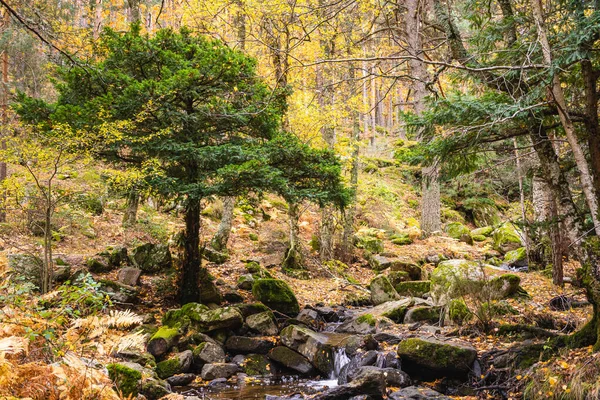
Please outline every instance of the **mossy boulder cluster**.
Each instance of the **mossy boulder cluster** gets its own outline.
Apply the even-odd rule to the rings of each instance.
[[[524,246],[523,239],[523,234],[517,226],[508,222],[497,227],[492,234],[494,249],[504,254],[508,252]]]
[[[444,231],[452,238],[456,239],[460,239],[464,235],[470,235],[470,231],[466,226],[459,222],[453,222],[446,224]]]
[[[466,377],[471,370],[477,357],[477,350],[467,343],[456,341],[445,341],[433,338],[425,337],[406,338],[398,344],[397,351],[402,360],[407,371],[413,371],[415,375],[430,377],[444,377],[451,376]]]

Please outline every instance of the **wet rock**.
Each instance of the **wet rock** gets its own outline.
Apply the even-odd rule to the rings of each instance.
[[[391,344],[395,344],[399,343],[403,339],[401,336],[388,333],[384,332],[383,332],[373,335],[373,337],[376,341]]]
[[[355,396],[372,396],[376,398],[382,398],[385,393],[386,387],[385,375],[375,370],[364,369],[359,372],[350,383],[333,388],[326,391],[313,397],[312,400],[336,400],[349,399]]]
[[[193,356],[192,351],[186,349],[186,351],[173,355],[172,357],[166,360],[157,363],[156,372],[159,378],[164,379],[172,376],[178,374],[184,373],[189,371],[191,367],[193,360]]]
[[[143,395],[149,400],[158,400],[167,395],[171,393],[171,386],[165,381],[153,378],[149,378],[142,381],[140,392]]]
[[[196,303],[188,303],[180,309],[173,310],[169,310],[163,318],[163,324],[172,327],[191,327],[200,332],[209,332],[221,329],[235,330],[243,325],[243,317],[239,310],[235,307],[226,307],[211,309],[204,305]]]
[[[226,291],[223,295],[223,298],[226,302],[231,303],[241,303],[244,301],[244,297],[234,290],[228,290],[230,291]]]
[[[370,334],[378,332],[394,325],[394,322],[389,318],[368,313],[363,313],[343,323],[336,329],[336,332],[347,333]]]
[[[281,330],[280,339],[282,344],[306,357],[316,368],[327,376],[329,376],[334,367],[334,347],[329,343],[328,336],[324,334],[315,332],[308,328],[295,325],[291,325]]]
[[[261,302],[270,308],[290,316],[296,316],[299,312],[299,305],[295,295],[285,281],[274,279],[259,279],[254,282],[252,289],[252,293],[256,300]]]
[[[127,267],[119,270],[117,278],[118,282],[130,286],[135,286],[139,284],[140,277],[142,272],[139,268]]]
[[[278,334],[279,332],[272,312],[268,311],[260,313],[251,315],[246,318],[246,323],[250,329],[263,335],[268,336],[273,336]]]
[[[404,372],[400,370],[392,368],[380,368],[373,366],[367,365],[369,366],[362,366],[358,368],[350,374],[348,374],[348,378],[349,382],[351,382],[362,377],[362,376],[370,374],[378,374],[382,375],[385,382],[386,386],[397,387],[406,387],[412,384],[410,377]]]
[[[131,253],[130,259],[134,266],[147,273],[155,273],[172,267],[172,260],[170,251],[167,245],[147,243],[134,248]]]
[[[402,361],[403,369],[411,375],[418,375],[435,377],[446,376],[466,377],[470,370],[477,356],[477,351],[469,344],[457,341],[443,341],[438,339],[427,337],[415,337],[413,338],[408,338],[399,343],[397,351]]]
[[[235,336],[230,336],[225,343],[225,348],[230,352],[244,354],[254,353],[259,354],[267,354],[274,346],[274,341],[270,338],[253,337]]]
[[[225,363],[225,353],[223,349],[218,345],[214,343],[208,342],[204,342],[194,348],[193,353],[193,363],[195,368],[200,369],[206,364],[217,363]]]
[[[390,394],[389,397],[390,400],[451,400],[451,398],[441,394],[431,389],[426,387],[416,386],[408,386],[410,387],[403,388],[397,391]]]
[[[180,374],[172,376],[166,379],[166,380],[172,387],[175,386],[185,386],[189,384],[195,380],[196,375],[192,373],[183,373],[185,374]]]
[[[391,284],[386,276],[382,275],[377,275],[370,283],[369,288],[371,292],[371,299],[374,305],[378,305],[390,301],[399,300],[400,297],[394,288]]]
[[[204,365],[202,369],[201,376],[203,380],[210,380],[222,378],[228,379],[230,377],[234,375],[240,370],[239,366],[233,363],[213,363]]]
[[[305,375],[312,375],[316,373],[316,371],[308,359],[295,351],[283,346],[276,346],[268,353],[268,357],[274,361],[288,368]]]
[[[250,354],[242,357],[241,363],[235,363],[240,365],[243,372],[249,376],[264,376],[274,374],[276,371],[276,369],[267,356],[262,354]]]

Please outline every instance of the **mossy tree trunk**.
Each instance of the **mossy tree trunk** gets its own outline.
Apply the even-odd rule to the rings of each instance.
[[[125,210],[122,222],[123,226],[132,226],[136,224],[137,220],[137,214],[139,207],[140,196],[139,192],[136,187],[132,187],[129,191],[127,196]]]

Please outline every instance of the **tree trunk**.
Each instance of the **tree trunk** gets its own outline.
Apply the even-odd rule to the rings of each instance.
[[[94,7],[94,19],[92,33],[93,31],[93,37],[94,39],[98,39],[101,31],[102,30],[103,20],[103,11],[102,0],[95,0]]]
[[[592,64],[589,58],[586,58],[581,61],[581,66],[585,95],[585,124],[588,141],[588,145],[590,156],[590,166],[593,173],[593,182],[595,190],[597,196],[600,195],[600,125],[598,117],[598,108],[597,73],[594,69]]]
[[[299,204],[297,203],[288,202],[288,218],[290,231],[289,236],[289,244],[282,266],[284,272],[290,272],[290,270],[304,270],[303,259],[300,242],[299,231]]]
[[[141,18],[140,9],[140,0],[127,0],[128,2],[128,6],[130,17],[132,23],[137,22],[139,22]]]
[[[137,188],[133,187],[129,191],[126,201],[125,211],[122,222],[123,226],[132,226],[136,224],[137,220],[137,212],[138,212],[140,196]]]
[[[557,108],[558,114],[569,144],[571,148],[578,170],[582,187],[591,215],[594,224],[596,235],[600,236],[600,222],[598,219],[598,203],[587,161],[584,153],[579,143],[573,122],[567,110],[567,105],[558,75],[553,71],[552,82],[550,88],[551,93]],[[542,6],[539,0],[531,0],[531,3],[538,33],[538,38],[546,64],[551,67],[553,62],[550,45],[547,37],[543,19]]]
[[[516,164],[516,169],[518,180],[519,191],[520,195],[520,199],[521,217],[524,228],[523,230],[526,253],[526,255],[529,265],[531,262],[531,249],[530,236],[528,231],[529,227],[527,219],[524,188],[523,181],[523,177],[521,169],[521,162],[520,155],[518,149],[518,144],[516,138],[513,138],[513,144],[515,156]]]
[[[181,295],[180,302],[182,305],[192,302],[198,302],[200,299],[200,276],[201,260],[200,241],[199,237],[200,231],[200,201],[197,199],[188,199],[185,211],[184,251],[183,253],[182,268]]]
[[[3,139],[6,134],[5,130],[8,124],[8,98],[9,94],[8,89],[8,50],[4,49],[2,53],[2,82],[3,86],[2,95],[2,105],[1,107],[3,132],[0,132],[0,147],[4,152],[6,149],[6,141]],[[6,194],[3,189],[0,198],[0,223],[6,222]],[[7,178],[7,163],[3,161],[0,164],[0,188]],[[7,31],[10,20],[10,14],[5,9],[3,24],[3,31]]]
[[[227,245],[231,230],[233,222],[235,204],[236,200],[235,196],[228,196],[223,198],[223,210],[221,220],[216,232],[211,242],[211,247],[218,251],[227,251]]]
[[[439,172],[435,163],[431,166],[422,168],[422,193],[421,216],[420,226],[423,236],[427,237],[433,233],[441,230],[440,192],[439,179]],[[407,10],[405,14],[405,20],[407,40],[407,50],[411,56],[418,57],[422,57],[421,22],[421,9],[418,0],[407,0],[405,4]],[[416,115],[420,116],[425,110],[425,99],[427,95],[427,90],[425,84],[429,79],[425,64],[421,61],[417,59],[412,59],[408,61],[413,80],[412,87],[414,111]],[[417,138],[422,141],[424,139],[420,133]]]
[[[353,241],[354,227],[354,221],[356,202],[358,187],[359,163],[359,153],[360,149],[359,145],[360,139],[360,120],[358,111],[354,110],[351,111],[352,119],[352,138],[351,142],[352,146],[351,158],[350,183],[350,187],[353,191],[350,205],[346,208],[344,216],[344,224],[342,242],[342,252],[341,257],[343,261],[348,262],[352,259],[354,245]],[[354,70],[352,67],[351,72],[352,79],[355,76]]]

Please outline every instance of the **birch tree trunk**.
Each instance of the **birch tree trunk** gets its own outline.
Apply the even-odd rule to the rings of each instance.
[[[226,251],[229,238],[233,222],[235,204],[236,200],[235,196],[222,197],[223,203],[223,210],[220,222],[216,232],[211,241],[211,247],[218,251]]]

